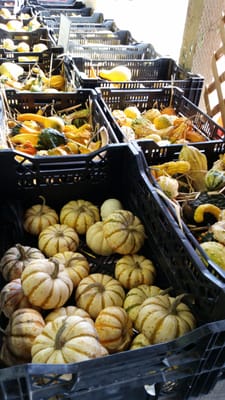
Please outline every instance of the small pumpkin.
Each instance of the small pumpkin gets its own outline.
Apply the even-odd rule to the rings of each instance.
[[[196,327],[196,319],[188,306],[182,302],[184,295],[177,296],[176,298],[166,294],[164,295],[159,295],[148,298],[142,304],[134,324],[135,328],[146,336],[152,344],[155,344],[169,341],[177,338],[192,330]]]
[[[224,171],[220,170],[217,170],[213,168],[209,169],[211,170],[208,170],[205,176],[205,180],[206,188],[208,191],[216,191],[221,189],[225,184],[225,175]]]
[[[45,322],[47,323],[53,321],[57,318],[59,317],[78,316],[82,317],[82,318],[90,320],[93,324],[94,323],[90,316],[86,311],[81,308],[74,306],[65,306],[67,307],[63,307],[57,308],[50,312],[45,318]]]
[[[32,355],[32,363],[58,364],[64,364],[78,362],[104,356],[108,354],[107,350],[99,343],[97,332],[93,324],[89,321],[79,316],[70,316],[66,317],[60,317],[51,322],[47,323],[41,334],[37,336],[33,343],[31,351]]]
[[[7,318],[9,318],[16,309],[25,308],[32,308],[32,306],[28,299],[24,294],[21,283],[21,280],[22,279],[18,278],[11,281],[4,285],[0,293],[0,309]]]
[[[18,243],[16,245],[9,248],[4,254],[0,261],[0,271],[2,274],[5,281],[10,281],[14,279],[20,278],[22,272],[25,267],[30,261],[35,260],[44,259],[45,257],[43,253],[39,249],[28,246],[20,245],[22,244]]]
[[[68,274],[65,270],[63,265],[59,263],[59,261],[53,258],[31,261],[22,272],[21,279],[22,287],[25,295],[29,298],[30,303],[43,309],[51,309],[58,308],[64,305],[71,295],[73,290],[73,283]]]
[[[66,224],[71,227],[75,229],[77,233],[81,235],[86,234],[88,228],[94,223],[100,220],[100,215],[98,207],[89,201],[81,199],[77,199],[79,200],[74,200],[70,201],[63,206],[60,212],[60,224]]]
[[[58,223],[59,219],[59,217],[56,211],[47,205],[44,196],[39,196],[42,200],[42,204],[36,204],[32,206],[25,211],[23,225],[25,230],[29,233],[33,235],[39,235],[41,231],[50,225],[52,225]]]
[[[76,231],[71,227],[65,224],[55,224],[49,226],[43,230],[41,232],[38,237],[38,246],[41,251],[48,257],[54,256],[56,254],[60,252],[69,251],[76,251],[79,245],[79,237]]]
[[[124,288],[129,289],[133,288],[139,285],[144,284],[150,285],[154,282],[156,275],[156,269],[152,261],[148,259],[142,255],[136,254],[132,254],[130,255],[126,255],[122,257],[116,262],[114,274],[116,279],[120,281]]]
[[[101,204],[100,209],[100,214],[103,221],[109,215],[113,212],[119,209],[123,209],[123,206],[119,199],[114,198],[110,198],[108,199],[107,199]]]
[[[14,357],[21,358],[29,363],[31,359],[31,348],[35,337],[41,333],[45,325],[44,320],[42,316],[38,311],[31,308],[21,308],[21,309],[14,311],[10,318],[7,326],[5,332],[5,339],[7,347]]]
[[[142,333],[141,333],[134,337],[134,338],[131,343],[129,350],[133,350],[144,347],[151,345],[151,344],[148,338]]]
[[[128,210],[117,210],[110,214],[103,222],[103,232],[106,239],[109,245],[116,253],[125,255],[128,254],[134,254],[138,252],[143,245],[146,236],[144,226],[138,217]]]
[[[98,221],[89,227],[86,233],[86,242],[88,246],[95,254],[104,256],[108,256],[112,254],[113,252],[112,248],[109,245],[107,241],[104,236],[103,227],[103,223],[102,221]]]
[[[155,296],[159,294],[162,290],[158,286],[143,284],[136,286],[128,291],[124,300],[123,307],[125,309],[132,321],[135,321],[137,317],[140,308],[143,302],[149,297]]]
[[[95,321],[95,327],[97,331],[100,343],[111,353],[119,352],[126,350],[129,346],[131,342],[133,334],[132,323],[128,315],[125,310],[121,307],[117,306],[110,306],[106,307],[100,311]]]
[[[93,319],[96,319],[97,316],[102,309],[108,306],[122,306],[125,296],[125,292],[121,284],[117,280],[110,276],[106,274],[94,273],[81,280],[79,284],[76,289],[75,295],[76,305],[86,310]]]
[[[64,265],[65,269],[73,283],[74,287],[76,287],[82,279],[88,275],[90,271],[90,265],[86,257],[82,254],[78,252],[66,251],[64,252],[56,253],[54,256],[60,263]]]

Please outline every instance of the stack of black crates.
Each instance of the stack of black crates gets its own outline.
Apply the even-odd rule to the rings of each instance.
[[[47,204],[58,210],[69,200],[83,198],[99,205],[108,198],[119,198],[125,208],[137,215],[144,223],[147,235],[143,251],[144,255],[153,261],[157,269],[157,279],[165,288],[172,285],[174,296],[187,291],[194,299],[194,305],[190,303],[198,321],[197,328],[184,336],[169,342],[114,354],[103,358],[67,365],[22,364],[0,369],[0,399],[5,400],[32,400],[69,399],[102,400],[106,397],[113,400],[140,399],[184,400],[196,398],[209,392],[223,373],[225,358],[225,273],[207,260],[203,262],[197,253],[198,245],[184,224],[180,226],[172,209],[162,200],[149,174],[149,166],[157,162],[175,160],[182,145],[158,147],[153,141],[127,142],[120,128],[112,116],[113,109],[136,105],[143,111],[157,102],[171,106],[171,91],[174,106],[181,115],[194,117],[194,121],[208,141],[196,144],[212,163],[224,152],[223,136],[225,131],[198,107],[204,81],[202,77],[185,71],[172,59],[160,56],[150,43],[137,43],[129,31],[120,30],[114,20],[105,20],[102,13],[98,13],[81,3],[36,1],[23,5],[21,9],[37,14],[43,26],[34,34],[29,36],[29,41],[37,40],[49,43],[49,49],[39,56],[39,62],[48,68],[51,55],[56,64],[65,50],[73,64],[68,64],[68,71],[75,87],[74,92],[54,94],[7,91],[8,103],[12,110],[36,112],[42,105],[54,102],[56,108],[66,108],[77,103],[84,104],[91,97],[93,104],[93,119],[105,127],[109,133],[109,144],[93,153],[62,156],[25,156],[21,160],[15,150],[9,148],[0,150],[0,181],[2,189],[0,208],[1,221],[0,246],[1,256],[11,246],[18,242],[29,244],[21,220],[24,210],[38,201],[40,195],[45,197]],[[102,68],[111,68],[118,65],[126,65],[131,69],[134,79],[120,84],[119,88],[113,87],[105,80],[90,77],[90,71],[93,66],[96,72]],[[61,13],[71,19],[71,35],[67,50],[57,45]],[[113,263],[110,257],[96,257],[92,262],[93,271],[104,272],[113,275]],[[8,59],[18,62],[18,54],[1,50],[1,63]],[[68,373],[72,374],[70,381],[64,376]],[[1,7],[7,7],[9,3],[1,2]]]

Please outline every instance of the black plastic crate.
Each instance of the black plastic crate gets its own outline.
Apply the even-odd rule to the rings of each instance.
[[[134,44],[135,40],[132,37],[130,32],[126,30],[119,30],[115,32],[107,31],[108,30],[95,32],[91,31],[87,32],[83,31],[78,31],[77,28],[71,31],[70,30],[70,35],[69,46],[72,47],[73,45],[92,44],[97,45],[95,44],[104,45],[127,45]]]
[[[184,92],[184,96],[198,106],[201,95],[204,82],[204,80],[202,76],[188,72],[183,69],[172,59],[168,57],[160,57],[153,59],[135,60],[92,60],[78,57],[74,59],[77,68],[76,77],[77,86],[86,87],[110,87],[114,84],[119,84],[121,89],[135,89],[143,87],[150,88],[159,88],[164,86],[173,84],[177,87],[181,88]],[[97,76],[102,69],[110,69],[119,65],[126,65],[131,71],[132,76],[130,82],[110,82],[104,79],[98,78],[89,78],[93,67]]]
[[[172,105],[175,109],[178,115],[190,118],[195,129],[202,134],[205,145],[212,140],[225,140],[225,129],[221,128],[214,120],[188,99],[184,96],[183,91],[179,88],[171,86],[162,86],[164,87],[153,89],[154,88],[136,89],[117,89],[104,87],[96,88],[102,107],[114,129],[118,137],[119,141],[123,142],[128,140],[116,121],[111,112],[116,109],[124,110],[127,106],[137,106],[141,113],[153,107],[167,106]],[[141,148],[143,142],[146,150],[149,142],[150,149],[152,140],[143,139],[138,141]],[[172,144],[167,146],[169,147],[174,145]]]
[[[138,43],[127,45],[90,45],[92,44],[86,45],[74,45],[73,43],[68,47],[68,51],[71,55],[71,56],[75,58],[79,57],[88,58],[92,60],[104,59],[108,60],[109,59],[119,60],[136,59],[145,59],[154,58],[158,56],[154,48],[151,44],[142,42],[143,43]]]
[[[7,103],[4,112],[6,121],[8,113],[16,118],[18,113],[35,113],[42,108],[45,110],[44,115],[51,115],[52,110],[59,115],[61,111],[64,114],[68,113],[67,109],[77,105],[81,108],[85,108],[87,103],[91,102],[92,118],[92,123],[95,130],[97,133],[97,130],[104,127],[108,133],[109,143],[111,144],[118,143],[117,138],[112,128],[104,114],[98,101],[96,93],[93,89],[82,89],[73,91],[52,93],[16,91],[13,89],[7,89],[5,92]],[[51,158],[56,159],[56,165],[63,162],[70,163],[72,158],[76,158],[77,154],[57,157],[55,156],[32,156],[37,159],[37,163],[35,162],[37,168],[41,168],[42,162],[44,166],[46,162],[46,158]],[[13,150],[14,156],[18,155],[18,152]],[[31,182],[31,185],[33,180],[32,176],[30,176]],[[27,181],[28,176],[24,177]],[[24,158],[22,162],[26,163]]]
[[[40,42],[45,43],[47,47],[53,43],[55,44],[52,36],[48,28],[44,27],[33,31],[6,31],[2,29],[0,29],[0,43],[2,44],[4,39],[10,38],[10,39],[14,41],[15,44],[18,44],[20,42],[25,42],[32,46],[35,44],[40,43]],[[2,58],[2,54],[1,52],[1,56]]]
[[[32,51],[28,52],[6,51],[2,49],[0,49],[1,58],[0,61],[0,65],[4,62],[14,62],[20,64],[21,64],[27,69],[31,65],[35,63],[41,64],[45,66],[45,69],[49,69],[52,59],[56,59],[61,56],[63,58],[64,50],[62,46],[53,46],[49,48],[48,49],[41,52],[34,52]]]
[[[39,13],[42,18],[51,18],[57,20],[63,12],[63,16],[64,15],[71,18],[78,16],[91,16],[93,13],[93,9],[90,7],[81,7],[83,8],[66,9],[58,8],[49,9],[49,8],[40,10]]]
[[[142,220],[146,229],[147,239],[141,252],[154,261],[157,269],[157,278],[165,288],[176,281],[174,293],[179,293],[188,290],[195,298],[194,308],[200,324],[196,329],[180,338],[166,343],[150,346],[136,350],[126,351],[94,360],[66,365],[27,364],[1,369],[0,378],[0,392],[2,400],[47,400],[56,395],[64,399],[103,400],[106,396],[115,400],[135,399],[137,395],[143,399],[147,398],[143,386],[157,384],[161,392],[166,391],[166,386],[171,387],[174,399],[179,400],[191,399],[209,391],[213,387],[216,378],[224,368],[225,346],[225,321],[218,319],[223,310],[225,292],[224,285],[199,262],[194,251],[174,221],[173,216],[164,209],[155,189],[151,184],[143,168],[143,158],[133,145],[119,144],[90,154],[73,158],[69,163],[49,158],[39,165],[38,160],[27,159],[25,163],[17,164],[12,152],[7,155],[7,151],[1,151],[0,166],[8,170],[8,179],[4,184],[4,194],[0,199],[1,221],[1,254],[11,245],[16,242],[27,243],[28,239],[22,228],[21,217],[27,207],[37,201],[39,195],[45,196],[47,203],[59,210],[65,202],[71,199],[84,198],[100,205],[106,198],[115,197],[121,200],[125,208],[130,210]],[[113,265],[110,257],[96,257],[92,262],[94,270],[113,272]],[[67,381],[63,374],[72,374],[72,380]],[[171,270],[170,274],[164,274],[167,269]],[[174,273],[175,266],[178,273]],[[30,243],[34,244],[33,238]]]

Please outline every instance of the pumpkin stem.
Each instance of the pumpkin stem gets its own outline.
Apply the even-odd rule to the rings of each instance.
[[[64,329],[65,331],[66,325],[66,323],[65,320],[57,332],[56,336],[55,337],[55,344],[54,346],[56,350],[61,350],[65,343],[65,340],[62,340],[62,336]]]
[[[40,195],[39,196],[39,197],[42,201],[41,207],[41,211],[42,211],[46,204],[46,200],[44,196]]]
[[[82,295],[86,292],[93,288],[97,288],[99,292],[99,293],[103,293],[105,290],[105,288],[103,284],[99,282],[94,282],[96,283],[92,283],[90,284],[83,290]]]
[[[49,261],[53,262],[55,267],[53,273],[51,275],[52,279],[56,279],[58,276],[59,271],[59,267],[60,263],[59,260],[53,257],[52,257],[48,259],[50,260]]]
[[[161,291],[160,290],[160,295],[165,295],[169,293],[173,288],[174,287],[169,287],[165,289]]]
[[[26,258],[26,251],[24,247],[24,246],[19,243],[18,242],[15,246],[19,252],[20,254],[20,260],[25,260]]]
[[[176,315],[177,313],[177,306],[181,303],[184,298],[191,297],[192,299],[192,296],[191,295],[187,293],[184,293],[176,297],[171,305],[170,309],[169,310],[169,314],[173,314]]]

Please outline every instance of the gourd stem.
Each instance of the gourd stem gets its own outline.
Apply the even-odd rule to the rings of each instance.
[[[101,293],[105,291],[105,288],[103,284],[99,282],[94,282],[96,283],[92,283],[90,284],[83,290],[82,295],[89,290],[93,288],[98,288]]]
[[[176,297],[168,311],[168,314],[171,314],[176,315],[177,313],[177,306],[181,303],[184,298],[185,297],[190,296],[189,294],[185,293],[182,294]]]
[[[25,260],[26,258],[26,251],[24,247],[25,246],[20,245],[22,244],[17,243],[15,247],[16,247],[19,252],[21,256],[20,258],[21,260]]]
[[[60,263],[59,260],[55,259],[57,258],[52,257],[48,259],[50,260],[49,261],[53,262],[55,267],[53,273],[52,272],[51,277],[52,279],[56,279],[58,275],[59,271],[59,267]]]
[[[56,350],[60,350],[63,346],[65,342],[66,341],[62,341],[62,336],[64,329],[65,331],[66,326],[66,322],[64,322],[57,332],[56,336],[55,337],[55,346],[54,346]]]
[[[39,198],[42,200],[41,209],[41,213],[46,204],[46,200],[44,196],[40,195],[39,194]]]
[[[161,291],[160,290],[160,295],[165,295],[169,293],[173,288],[171,287],[169,287],[165,289]]]

